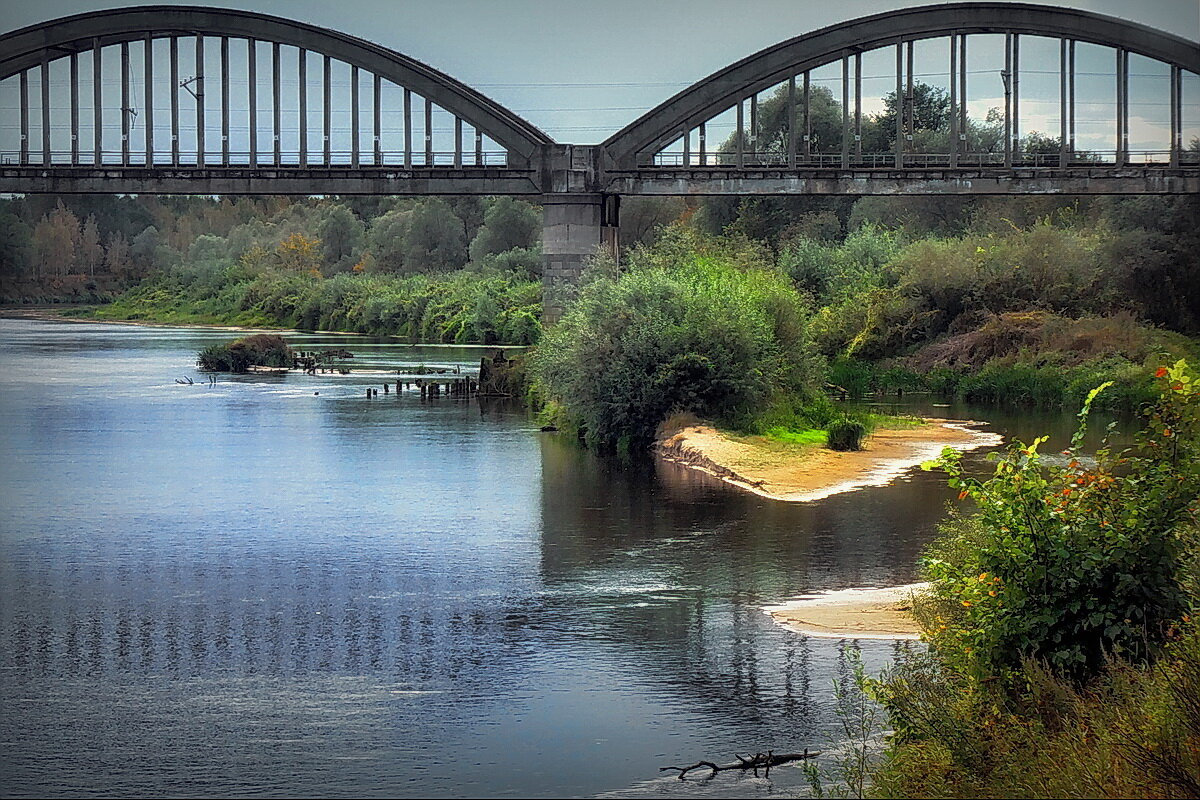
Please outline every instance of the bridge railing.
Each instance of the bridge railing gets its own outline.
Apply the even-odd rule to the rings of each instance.
[[[377,161],[373,151],[361,154],[356,166],[351,151],[331,151],[328,163],[320,153],[302,163],[297,153],[285,153],[277,163],[272,153],[260,151],[255,161],[249,151],[230,151],[227,158],[219,152],[207,156],[201,164],[194,153],[181,153],[179,159],[173,159],[170,152],[156,153],[148,164],[145,152],[131,152],[127,155],[120,150],[103,150],[97,162],[94,152],[50,151],[48,162],[42,150],[27,152],[23,161],[20,150],[0,150],[0,166],[71,167],[87,167],[118,168],[128,167],[183,168],[273,168],[393,170],[398,169],[453,169],[502,168],[508,165],[508,151],[494,150],[471,153],[469,161],[463,162],[462,154],[451,151],[413,154],[406,165],[404,151],[381,150]]]
[[[776,152],[744,152],[740,168],[736,153],[687,154],[676,152],[660,152],[655,155],[651,168],[717,168],[753,170],[762,168],[787,169],[790,162],[787,154]],[[895,169],[895,153],[850,154],[846,160],[841,153],[825,153],[796,158],[796,169]],[[1004,168],[1008,162],[1004,153],[979,152],[957,154],[957,169],[967,169],[989,167]],[[1065,159],[1067,166],[1116,165],[1120,154],[1115,149],[1069,153]],[[1124,153],[1123,165],[1168,167],[1171,160],[1171,150],[1137,150]],[[950,153],[904,153],[903,166],[910,169],[950,168],[952,159]],[[1064,163],[1061,153],[1030,153],[1015,155],[1011,158],[1011,167],[1058,168]],[[1185,151],[1179,154],[1180,164],[1193,165],[1200,164],[1200,152]]]

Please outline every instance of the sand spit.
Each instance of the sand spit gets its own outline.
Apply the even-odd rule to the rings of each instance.
[[[929,588],[927,583],[915,583],[902,586],[883,588],[859,588],[809,594],[783,604],[764,608],[776,621],[795,632],[814,637],[845,639],[919,640],[919,628],[911,613],[913,595]]]
[[[855,489],[884,485],[926,460],[936,457],[947,446],[963,451],[1000,445],[1004,439],[997,434],[979,429],[982,423],[959,420],[930,419],[916,428],[877,430],[868,440],[863,451],[839,452],[820,447],[791,447],[775,445],[757,437],[734,437],[707,425],[690,426],[658,442],[655,447],[659,457],[714,476],[741,489],[772,499],[791,502],[810,502]]]

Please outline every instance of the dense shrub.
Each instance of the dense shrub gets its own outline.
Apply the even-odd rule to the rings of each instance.
[[[198,367],[205,370],[244,373],[252,366],[291,367],[293,359],[293,353],[282,337],[276,334],[255,334],[235,340],[231,343],[210,345],[199,352],[197,362]]]
[[[154,319],[159,321],[271,326],[398,336],[433,342],[525,345],[535,342],[540,334],[541,284],[526,273],[491,270],[484,273],[464,270],[443,274],[388,275],[365,273],[340,273],[328,278],[272,269],[249,275],[237,266],[193,276],[165,275],[137,286],[111,305],[97,310],[96,317],[118,319]]]
[[[676,229],[668,233],[651,249],[634,252],[628,270],[618,276],[594,276],[560,323],[545,336],[532,363],[535,385],[542,396],[562,409],[563,423],[577,428],[590,443],[639,445],[652,439],[656,426],[671,412],[686,411],[738,425],[766,410],[777,397],[806,391],[816,379],[817,369],[806,334],[807,305],[782,274],[756,263],[755,252]]]
[[[1092,464],[1079,454],[1087,411],[1099,389],[1089,394],[1065,467],[1046,464],[1037,450],[1044,438],[1027,445],[1015,444],[998,462],[993,477],[983,481],[967,476],[955,450],[928,465],[948,471],[951,484],[976,501],[980,510],[973,523],[956,531],[960,539],[926,561],[943,618],[930,639],[936,651],[952,665],[981,677],[1003,676],[1031,658],[1059,672],[1081,680],[1096,674],[1110,657],[1145,659],[1162,643],[1170,624],[1184,612],[1178,527],[1197,511],[1200,483],[1196,449],[1200,436],[1200,388],[1183,361],[1159,371],[1161,399],[1147,411],[1147,427],[1139,434],[1136,447],[1118,454],[1101,448]]]
[[[885,797],[1200,797],[1200,630],[1189,616],[1200,603],[1200,507],[1200,384],[1183,361],[1157,371],[1159,395],[1134,446],[1120,455],[1101,448],[1092,464],[1080,454],[1087,403],[1065,467],[1047,465],[1033,446],[1014,445],[987,481],[965,476],[956,457],[944,455],[939,463],[980,510],[972,517],[951,519],[925,559],[933,591],[913,607],[931,649],[903,656],[872,690],[888,711],[894,733],[873,783],[874,794]]]
[[[847,417],[841,417],[830,424],[827,430],[826,443],[829,448],[838,451],[854,451],[861,450],[868,433],[868,429],[861,421]]]

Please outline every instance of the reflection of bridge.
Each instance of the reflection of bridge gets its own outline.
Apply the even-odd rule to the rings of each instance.
[[[19,94],[19,138],[0,139],[0,192],[117,192],[223,194],[505,194],[540,196],[546,208],[544,246],[548,283],[571,279],[587,255],[612,236],[621,194],[786,194],[1200,193],[1200,153],[1184,149],[1183,130],[1197,123],[1198,102],[1183,91],[1200,74],[1200,48],[1193,42],[1134,23],[1080,11],[1013,3],[960,3],[889,12],[820,30],[771,47],[723,69],[666,101],[598,146],[561,145],[511,111],[427,65],[361,39],[272,16],[211,8],[155,6],[86,13],[29,27],[0,37],[0,87]],[[1104,47],[1112,69],[1110,147],[1084,146],[1076,128],[1088,118],[1077,109],[1077,66],[1077,44],[1093,56]],[[968,114],[970,90],[979,91],[978,52],[1002,45],[1002,76],[1003,112],[993,142],[976,141],[979,121]],[[879,143],[864,143],[864,84],[863,62],[887,62],[894,121]],[[935,124],[921,118],[915,97],[914,49],[939,46],[948,98]],[[1021,84],[1053,72],[1054,126],[1033,148],[1021,124],[1021,103],[1039,99],[1023,95]],[[1130,110],[1141,103],[1168,109],[1163,140],[1143,150],[1130,148]],[[1022,64],[1022,50],[1056,43],[1054,70],[1041,55],[1032,69]],[[817,119],[821,104],[836,110],[834,122]],[[1131,105],[1131,81],[1141,81]]]

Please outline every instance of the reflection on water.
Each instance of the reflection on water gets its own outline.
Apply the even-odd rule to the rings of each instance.
[[[770,781],[725,773],[711,781],[659,779],[658,766],[755,750],[821,747],[833,728],[831,681],[847,678],[846,642],[800,638],[774,625],[759,606],[813,590],[905,582],[953,496],[938,476],[914,471],[896,484],[799,505],[767,501],[672,464],[617,464],[542,433],[518,408],[406,394],[365,399],[366,376],[224,377],[216,387],[175,385],[174,378],[194,373],[194,351],[228,333],[0,320],[0,450],[4,455],[0,500],[0,795],[578,796],[603,793],[731,796],[796,792],[804,782],[796,768],[773,769]],[[344,337],[295,336],[297,347],[346,346],[379,362],[478,364],[479,348],[416,348]],[[863,642],[868,667],[879,668],[900,644]]]

